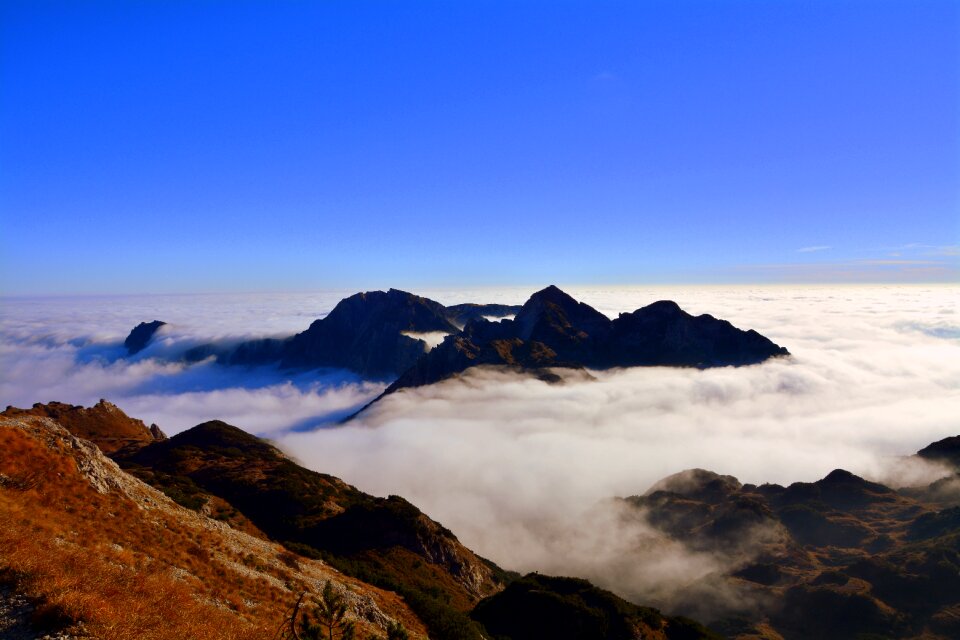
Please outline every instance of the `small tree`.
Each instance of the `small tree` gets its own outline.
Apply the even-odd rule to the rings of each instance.
[[[295,640],[355,640],[355,625],[353,621],[345,619],[348,608],[345,598],[327,580],[319,597],[311,598],[314,607],[300,615],[300,606],[305,594],[302,594],[295,607],[289,621],[290,636]]]

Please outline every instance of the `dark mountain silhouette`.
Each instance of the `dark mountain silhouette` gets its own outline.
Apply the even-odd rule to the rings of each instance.
[[[744,331],[709,315],[693,316],[682,311],[676,303],[665,301],[657,302],[612,320],[585,304],[578,302],[554,285],[533,294],[512,320],[494,322],[478,319],[470,321],[459,334],[453,335],[422,357],[387,389],[386,394],[407,387],[431,384],[478,365],[504,365],[524,369],[541,369],[545,367],[584,367],[600,369],[639,366],[677,366],[694,367],[739,366],[759,363],[772,357],[789,355],[788,351],[753,330]]]
[[[124,345],[129,355],[133,355],[143,350],[148,344],[158,329],[167,323],[157,320],[149,322],[142,322],[133,329],[124,341]]]
[[[423,341],[404,335],[403,332],[440,332],[455,333],[459,330],[448,320],[445,308],[435,301],[391,288],[387,293],[378,291],[356,294],[341,301],[325,318],[314,321],[307,330],[295,336],[284,345],[281,367],[340,367],[379,377],[392,376],[408,368],[424,353],[425,345]]]
[[[759,363],[772,357],[789,355],[788,351],[753,330],[744,331],[709,315],[691,316],[672,301],[660,301],[612,320],[552,285],[533,294],[523,306],[463,304],[446,307],[435,301],[396,289],[359,293],[341,300],[327,316],[312,323],[308,329],[289,338],[251,340],[232,347],[210,344],[190,348],[183,356],[189,363],[215,357],[219,363],[229,365],[279,364],[282,368],[345,368],[367,377],[394,379],[386,394],[407,387],[431,384],[478,365],[499,365],[540,372],[549,367],[584,367],[601,369],[638,366],[677,366],[692,367],[739,366]],[[446,332],[449,336],[432,351],[416,333]],[[494,323],[488,317],[503,318]]]
[[[955,469],[960,469],[960,436],[952,436],[931,444],[917,452],[917,456],[928,460],[946,464]]]
[[[270,338],[246,341],[234,346],[206,344],[191,348],[183,354],[186,361],[194,363],[214,356],[220,364],[249,366],[278,363],[281,367],[307,369],[325,367],[349,369],[363,375],[378,378],[394,378],[414,364],[428,348],[426,342],[409,334],[438,332],[457,333],[466,322],[475,319],[513,315],[519,310],[518,306],[468,303],[446,307],[433,300],[395,289],[386,292],[378,291],[359,293],[341,300],[328,315],[313,322],[307,330],[287,338]]]

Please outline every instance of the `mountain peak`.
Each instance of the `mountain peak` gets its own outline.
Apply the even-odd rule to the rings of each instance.
[[[159,329],[167,323],[158,320],[154,320],[150,322],[141,322],[133,329],[124,341],[124,345],[128,352],[128,355],[133,355],[144,349]]]
[[[660,300],[647,305],[638,311],[642,311],[669,314],[684,313],[679,305],[679,304],[671,300]]]
[[[527,302],[534,300],[542,300],[557,303],[579,304],[574,298],[555,285],[550,285],[532,294]]]
[[[553,284],[532,294],[516,315],[515,320],[520,330],[519,337],[524,340],[546,341],[554,338],[561,337],[579,342],[589,336],[595,336],[609,329],[610,321],[607,317],[586,304],[578,301]]]
[[[280,451],[266,441],[255,436],[241,429],[220,420],[212,420],[197,425],[166,440],[163,444],[168,447],[194,446],[204,449],[212,447],[239,449],[247,454],[255,453],[269,457],[285,457]]]

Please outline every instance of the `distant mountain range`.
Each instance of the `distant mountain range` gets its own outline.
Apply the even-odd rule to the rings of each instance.
[[[533,294],[524,305],[466,304],[447,307],[433,300],[394,289],[356,294],[340,301],[327,316],[312,323],[308,329],[289,338],[252,340],[228,348],[211,343],[189,349],[184,356],[189,362],[212,358],[225,365],[277,364],[284,368],[343,367],[364,376],[393,380],[386,392],[434,383],[479,365],[508,367],[556,378],[546,370],[557,367],[603,369],[640,366],[711,367],[754,365],[773,357],[788,356],[789,352],[753,330],[742,330],[709,315],[688,315],[675,302],[659,301],[612,320],[552,285]],[[132,354],[143,348],[162,321],[139,324],[125,341]],[[441,343],[432,349],[418,334],[447,334]]]
[[[724,321],[705,315],[695,317],[685,313],[675,302],[659,301],[612,320],[584,303],[578,302],[554,285],[533,294],[512,319],[495,322],[480,319],[469,322],[461,332],[448,337],[438,346],[421,357],[388,388],[386,394],[403,388],[431,384],[478,365],[499,365],[526,370],[541,370],[553,367],[583,367],[597,369],[643,366],[706,367],[754,365],[773,357],[790,355],[788,351],[753,330],[743,331]]]

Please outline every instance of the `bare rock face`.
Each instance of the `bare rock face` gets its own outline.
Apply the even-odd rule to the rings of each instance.
[[[158,329],[166,324],[164,321],[155,320],[150,322],[142,322],[133,329],[125,340],[124,345],[128,351],[128,355],[133,355],[143,350],[148,344]]]

